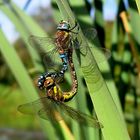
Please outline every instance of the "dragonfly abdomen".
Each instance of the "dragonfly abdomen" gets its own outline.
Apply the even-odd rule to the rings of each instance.
[[[68,92],[63,92],[64,102],[66,102],[70,100],[76,95],[78,87],[78,83],[76,74],[73,62],[72,57],[72,50],[73,52],[72,47],[70,50],[69,48],[68,55],[68,62],[70,69],[71,76],[72,80],[72,87],[70,91]]]
[[[60,54],[60,57],[62,61],[63,69],[66,71],[68,68],[68,54],[66,53],[62,53],[64,54]]]

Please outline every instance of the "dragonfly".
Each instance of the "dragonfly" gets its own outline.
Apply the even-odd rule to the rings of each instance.
[[[41,118],[47,120],[54,121],[52,122],[57,122],[68,116],[82,125],[86,126],[93,127],[100,129],[104,127],[103,126],[96,118],[79,111],[65,104],[67,103],[64,102],[68,102],[74,95],[75,94],[70,91],[71,92],[63,92],[57,83],[57,79],[59,75],[55,72],[50,72],[52,73],[46,72],[43,76],[38,79],[38,83],[43,83],[38,85],[40,86],[38,87],[42,86],[42,89],[45,89],[46,93],[45,97],[43,97],[39,99],[32,102],[26,103],[18,106],[18,111],[25,114],[32,115],[37,115]],[[58,116],[63,116],[61,117]]]
[[[57,27],[57,31],[54,36],[55,36],[54,38],[44,37],[39,37],[31,35],[29,38],[29,42],[31,45],[32,46],[37,48],[37,50],[43,54],[44,54],[44,50],[45,46],[52,46],[52,49],[54,44],[55,48],[50,52],[46,53],[45,57],[44,55],[44,60],[46,60],[46,57],[54,58],[56,52],[60,55],[56,57],[55,58],[55,59],[60,58],[63,66],[61,70],[60,69],[60,74],[62,74],[63,75],[68,68],[69,60],[71,58],[70,56],[68,60],[69,50],[70,52],[72,51],[72,47],[73,41],[71,33],[76,34],[78,34],[72,30],[77,27],[77,22],[71,29],[69,22],[62,20],[61,20]],[[54,67],[54,65],[52,65],[52,61],[48,61],[44,63],[46,63],[48,67]]]
[[[71,57],[70,56],[68,60],[69,51],[78,50],[83,50],[83,48],[87,48],[85,45],[85,43],[82,44],[77,38],[77,36],[79,32],[79,26],[76,21],[74,26],[73,24],[73,27],[71,27],[69,22],[64,20],[61,20],[57,27],[57,30],[53,38],[49,37],[41,37],[32,35],[29,37],[29,41],[30,45],[34,47],[42,54],[44,62],[47,68],[52,69],[58,70],[59,68],[60,74],[62,74],[63,75],[68,68],[69,64],[69,60]],[[95,53],[94,53],[97,58],[98,61],[103,61],[104,59],[105,58],[101,59],[101,57],[102,51],[104,55],[105,53],[105,57],[108,58],[110,57],[111,52],[107,49],[99,47],[100,48],[94,49]],[[97,33],[96,29],[92,28],[91,29],[87,29],[85,33],[84,34],[89,41],[93,43],[94,43],[94,38],[96,37]],[[47,51],[43,48],[47,48],[50,47],[53,49],[50,51],[45,52]],[[59,67],[58,69],[58,64],[62,65],[61,70]],[[91,48],[93,48],[92,45]],[[73,61],[71,60],[70,60],[71,62]],[[86,56],[86,53],[85,54]]]

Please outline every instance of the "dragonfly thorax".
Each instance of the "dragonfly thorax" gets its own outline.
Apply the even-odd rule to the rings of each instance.
[[[54,79],[51,77],[46,77],[45,81],[44,82],[44,88],[49,89],[54,86]]]

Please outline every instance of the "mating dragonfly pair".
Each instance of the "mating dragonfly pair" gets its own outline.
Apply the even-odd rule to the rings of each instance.
[[[57,51],[58,55],[58,60],[59,58],[61,59],[62,67],[58,72],[51,72],[49,73],[47,72],[40,76],[38,80],[38,85],[39,89],[45,89],[46,91],[46,97],[41,98],[36,101],[29,103],[24,104],[19,106],[18,109],[21,112],[27,114],[36,114],[40,116],[42,118],[48,120],[58,121],[61,120],[57,118],[56,113],[57,112],[62,115],[61,119],[64,118],[63,115],[67,115],[81,124],[85,124],[84,125],[98,128],[102,128],[103,127],[101,123],[95,118],[84,113],[78,111],[68,106],[64,103],[70,100],[76,95],[78,86],[78,83],[74,66],[72,58],[73,51],[75,44],[81,44],[76,42],[77,40],[73,38],[73,34],[78,34],[78,32],[74,32],[73,29],[78,28],[76,23],[75,26],[71,28],[69,23],[66,21],[62,20],[57,27],[57,31],[55,35],[54,41],[52,41],[52,39],[45,37],[39,37],[31,36],[30,39],[30,43],[32,46],[36,46],[43,54],[44,52],[44,46],[47,45],[47,47],[51,44],[55,45],[55,50],[51,51],[51,54]],[[59,79],[63,79],[65,71],[69,68],[67,67],[69,67],[72,79],[72,88],[71,90],[67,92],[63,92],[59,86],[58,86],[61,80]],[[44,57],[45,62],[47,57],[48,57],[49,53],[47,53]],[[76,49],[79,49],[84,46],[76,46]],[[56,65],[52,65],[53,68]],[[95,32],[94,35],[95,37]],[[47,64],[49,63],[48,61]]]

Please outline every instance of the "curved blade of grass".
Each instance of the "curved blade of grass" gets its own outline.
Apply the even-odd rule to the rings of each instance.
[[[132,33],[135,39],[138,43],[139,45],[140,43],[140,38],[139,40],[140,32],[139,26],[140,24],[140,15],[138,14],[136,5],[135,1],[128,0],[130,1],[128,1],[129,3],[130,8],[128,10],[131,17],[130,23],[132,31]]]
[[[53,17],[56,22],[57,23],[61,21],[61,17],[60,14],[58,7],[55,1],[56,0],[51,0],[51,3],[53,11]]]
[[[89,112],[89,108],[87,106],[88,103],[86,102],[90,102],[87,99],[87,94],[88,94],[86,90],[88,88],[85,88],[86,84],[85,86],[83,82],[83,77],[81,69],[78,67],[78,63],[75,61],[74,61],[75,63],[74,64],[76,71],[78,79],[78,86],[79,84],[78,92],[76,98],[77,104],[77,108],[81,111],[85,110],[84,111],[84,113],[89,114],[87,115],[91,115],[91,112]],[[92,138],[96,139],[98,135],[99,130],[97,130],[93,128],[91,128],[83,127],[79,125],[80,129],[79,127],[79,131],[82,133],[78,135],[80,135],[80,139],[83,139],[81,138],[91,140],[94,139]]]
[[[41,62],[40,58],[36,51],[31,47],[29,46],[28,42],[28,38],[30,34],[27,28],[26,30],[23,23],[25,22],[21,21],[20,20],[7,6],[3,5],[1,7],[0,5],[0,9],[5,13],[3,14],[6,14],[8,18],[12,21],[16,28],[19,32],[23,40],[27,45],[28,52],[29,52],[32,59],[32,61],[34,65],[38,71],[43,71],[43,67],[36,62]]]
[[[87,55],[86,56],[80,55],[81,59],[81,68],[89,90],[92,101],[94,105],[97,116],[99,120],[104,126],[104,127],[102,130],[103,136],[105,140],[115,140],[128,140],[130,139],[128,135],[128,133],[124,124],[124,120],[123,120],[113,99],[109,92],[109,91],[101,75],[97,66],[94,58],[92,55],[91,51],[88,48],[87,53]],[[75,19],[71,10],[66,0],[56,0],[56,1],[65,20],[69,20],[71,24],[74,24],[75,20]],[[80,36],[82,40],[83,41],[81,42],[86,44],[85,39],[81,31],[79,34],[79,38]]]
[[[78,93],[76,97],[77,101],[77,105],[78,109],[82,111],[83,111],[83,109],[86,114],[90,114],[90,116],[92,112],[89,113],[89,107],[88,109],[87,104],[90,102],[87,99],[88,93],[86,85],[83,82],[83,75],[80,68],[79,69],[78,64],[76,60],[76,58],[75,56],[74,63],[74,64],[76,71],[78,79],[78,83],[79,87],[78,89]],[[80,24],[85,30],[92,26],[92,22],[90,17],[88,13],[86,8],[85,3],[83,0],[80,0],[76,1],[73,0],[69,1],[69,2],[73,10],[77,16],[78,20],[80,23]],[[86,139],[90,140],[95,139],[99,139],[99,130],[97,130],[93,128],[80,127],[80,133],[81,131],[80,138],[81,139]],[[92,108],[91,106],[90,109]],[[83,10],[80,10],[81,9]]]
[[[38,95],[28,74],[19,57],[14,49],[14,47],[10,45],[6,38],[5,37],[3,33],[0,28],[0,39],[1,41],[0,46],[0,50],[5,59],[7,64],[8,64],[9,67],[16,79],[22,90],[28,101],[34,100],[38,98]],[[48,128],[47,126],[49,126],[49,132],[51,135],[50,137],[55,139],[54,131],[53,130],[49,122],[47,124],[46,121],[44,121],[40,119],[40,121],[42,125],[41,125],[46,135]],[[49,134],[48,135],[49,137]]]
[[[93,28],[91,26],[92,24],[91,19],[87,13],[86,9],[83,3],[84,3],[83,1],[79,0],[80,1],[76,1],[70,0],[72,1],[69,1],[71,6],[72,6],[73,11],[75,12],[76,16],[77,17],[79,22],[80,22],[80,25],[82,25],[83,29],[88,29],[89,27]],[[111,93],[112,97],[117,105],[117,106],[122,117],[123,118],[124,118],[123,115],[118,96],[117,89],[116,89],[114,81],[110,78],[112,78],[109,65],[108,65],[107,61],[103,61],[105,62],[98,64],[99,68],[100,68],[101,72],[106,73],[109,75],[109,80],[107,76],[106,83],[110,91],[112,91]],[[80,100],[81,99],[78,103],[79,107],[79,109],[84,110],[86,113],[87,108],[85,103],[84,105],[84,100],[87,100],[82,98],[86,98],[81,96],[83,96],[81,92],[77,92],[80,93]],[[93,129],[92,132],[90,128],[91,133],[89,133],[89,138],[86,139],[93,139],[94,136],[95,138],[94,132],[93,134]],[[100,23],[99,25],[103,27],[105,25],[101,25],[104,23],[102,22],[101,22],[99,17],[96,14],[96,18],[100,21],[96,23]],[[97,40],[96,38],[95,42],[98,41],[97,43],[100,47],[101,46],[99,42],[98,36],[97,38],[96,36]],[[94,50],[95,50],[94,47],[91,50],[93,55],[94,53],[95,55]],[[98,10],[99,15],[101,15],[100,10]],[[81,86],[79,87],[83,87],[83,85],[78,82]],[[81,91],[85,91],[82,89],[78,90]],[[87,137],[88,133],[86,132],[85,132]],[[79,9],[83,9],[82,11]],[[102,17],[101,20],[103,20]],[[103,59],[106,60],[106,58]],[[77,95],[78,97],[79,95],[79,94]],[[86,129],[87,131],[89,130],[87,129]],[[76,70],[78,69],[77,67]],[[96,135],[96,137],[95,140],[97,137]],[[103,58],[103,55],[102,56]],[[79,75],[79,72],[78,73]]]
[[[107,61],[104,61],[102,63],[98,64],[99,68],[101,71],[101,72],[109,74],[110,79],[108,80],[109,79],[105,79],[108,86],[109,90],[114,90],[111,93],[112,96],[119,109],[121,115],[123,116],[122,110],[121,108],[119,99],[117,95],[117,89],[116,89],[114,81],[110,78],[112,78],[109,65],[108,65]],[[90,17],[85,14],[86,13],[86,9],[85,8],[85,13],[82,11],[83,12],[79,11],[80,8],[79,5],[80,2],[81,0],[78,1],[70,1],[70,3],[73,9],[74,12],[75,10],[75,13],[79,20],[78,21],[81,19],[84,24],[82,25],[84,28],[85,29],[92,25]],[[98,18],[96,14],[96,16],[98,19],[99,21],[96,22],[100,24],[97,26],[102,26],[102,29],[104,25],[101,25],[105,23],[102,20],[103,20],[101,16],[101,14],[100,12],[101,22],[99,18],[99,16]],[[90,48],[93,55],[95,56],[97,55],[94,52],[95,48],[94,50],[94,46],[93,48]],[[95,43],[96,41],[98,42],[94,44],[98,44],[100,47],[101,45],[99,41],[99,39],[95,39]],[[106,60],[106,58],[101,54],[102,56],[100,57],[104,57],[104,60]],[[80,4],[81,5],[81,9],[83,8],[82,4]],[[84,13],[82,16],[81,18],[81,13]],[[77,11],[76,9],[77,7],[78,9]],[[96,59],[96,57],[95,58],[97,61],[98,59]],[[99,10],[98,10],[99,12],[101,11]],[[97,36],[96,38],[98,38]]]
[[[135,0],[136,3],[138,8],[139,13],[140,15],[140,0]]]
[[[35,21],[25,13],[13,3],[12,4],[12,5],[15,10],[17,14],[18,12],[18,14],[21,18],[20,19],[23,23],[24,21],[23,27],[24,27],[27,32],[28,30],[27,40],[28,38],[32,33],[32,35],[41,36],[47,36],[45,37],[49,36],[47,34]],[[44,46],[43,50],[44,48],[44,51],[49,51],[53,49],[51,44],[50,46],[49,44],[49,47],[48,45],[46,49]]]
[[[16,12],[17,12],[22,19],[21,21],[17,21],[20,19],[16,19],[18,18],[12,13],[11,12],[8,8],[3,6],[6,9],[1,9],[4,10],[5,13],[7,13],[8,9],[10,14],[7,14],[8,16],[10,15],[11,20],[12,20],[14,16],[14,20],[15,20],[14,22],[17,27],[19,27],[18,29],[22,28],[20,29],[22,30],[20,30],[23,36],[23,37],[25,40],[26,41],[28,40],[28,36],[30,35],[29,33],[37,34],[45,36],[43,35],[47,36],[46,35],[42,29],[41,31],[41,29],[34,21],[33,22],[31,18],[24,14],[24,12],[22,12],[19,8],[14,5],[15,7]],[[48,131],[50,132],[47,132],[47,136],[51,139],[56,139],[55,134],[53,134],[51,133],[52,129],[52,127],[51,126],[47,124],[45,127],[46,127],[45,131],[49,130]],[[68,129],[65,130],[65,127],[67,126],[65,126],[60,123],[60,127],[65,138],[66,139],[71,139],[68,137],[67,136],[69,132],[69,136],[70,134],[72,138],[72,136],[70,132],[71,131],[67,131]],[[24,25],[20,25],[22,20],[23,22],[24,20]],[[25,32],[26,30],[25,34],[24,32],[24,28],[26,28]],[[31,29],[29,31],[28,33],[28,29]],[[30,25],[33,25],[31,28]],[[32,50],[31,53],[34,53]],[[42,122],[44,122],[43,119]],[[43,123],[42,123],[42,124],[46,125]],[[26,27],[25,25],[26,23]],[[35,59],[34,57],[33,59]],[[28,28],[27,27],[28,25]],[[64,122],[63,123],[64,125]]]

